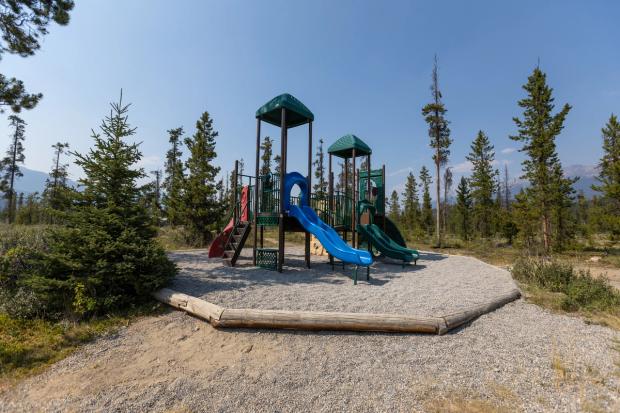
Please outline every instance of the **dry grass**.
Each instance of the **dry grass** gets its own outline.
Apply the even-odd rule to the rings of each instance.
[[[161,313],[165,308],[158,303],[132,309],[123,314],[116,315],[79,322],[61,321],[60,322],[38,319],[31,320],[11,318],[5,314],[0,313],[0,391],[4,390],[23,378],[39,373],[52,364],[68,356],[83,344],[103,335],[112,333],[122,326],[127,326],[132,321],[144,315]]]
[[[478,399],[467,399],[458,397],[453,399],[443,399],[427,402],[425,408],[430,413],[504,413],[513,412],[512,408],[500,407],[486,400]]]

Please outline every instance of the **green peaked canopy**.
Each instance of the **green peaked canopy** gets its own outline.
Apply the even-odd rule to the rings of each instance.
[[[281,126],[281,109],[286,107],[286,126],[289,128],[299,126],[314,120],[314,115],[303,103],[293,96],[287,93],[284,93],[272,99],[257,110],[256,117],[266,122],[277,126]]]
[[[358,137],[352,134],[347,134],[339,139],[328,148],[328,153],[329,153],[342,158],[348,158],[352,157],[354,148],[356,152],[356,156],[364,156],[369,155],[373,152],[370,147]]]

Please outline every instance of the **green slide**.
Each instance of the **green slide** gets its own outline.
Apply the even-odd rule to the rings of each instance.
[[[369,224],[367,225],[359,225],[358,228],[361,233],[371,242],[372,246],[378,250],[384,255],[388,257],[406,262],[412,262],[416,263],[419,257],[418,251],[402,247],[389,237],[375,224]]]
[[[371,223],[357,226],[358,231],[366,240],[370,242],[373,247],[387,257],[408,262],[412,262],[416,263],[419,257],[419,251],[411,249],[399,244],[404,244],[400,232],[396,229],[399,239],[394,240],[379,227],[373,223],[371,217]],[[370,211],[370,216],[373,217],[376,211],[374,206],[366,200],[361,200],[358,205],[360,216],[366,210]],[[392,226],[396,228],[394,224],[390,221],[388,226],[386,220],[386,227]],[[390,228],[385,228],[389,231]]]

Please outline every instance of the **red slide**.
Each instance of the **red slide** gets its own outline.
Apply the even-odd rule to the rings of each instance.
[[[221,257],[224,253],[225,245],[234,226],[233,218],[231,218],[229,222],[222,232],[217,236],[210,246],[208,256],[210,258]],[[241,208],[240,217],[241,221],[249,221],[249,212],[248,208],[249,192],[249,188],[247,185],[242,187],[241,194]]]

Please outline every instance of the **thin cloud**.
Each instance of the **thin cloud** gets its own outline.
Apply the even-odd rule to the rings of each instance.
[[[409,174],[407,173],[412,172],[415,170],[411,167],[407,167],[388,173],[388,177],[392,177],[404,174]]]
[[[507,155],[513,153],[517,151],[517,149],[513,147],[509,147],[502,149],[500,152],[505,155]]]
[[[152,156],[144,156],[135,164],[139,168],[147,168],[156,166],[160,166],[162,164],[161,160],[162,161],[160,157],[155,155],[150,155]]]
[[[467,173],[472,171],[473,166],[471,162],[469,161],[465,161],[451,166],[452,171],[456,173]]]

